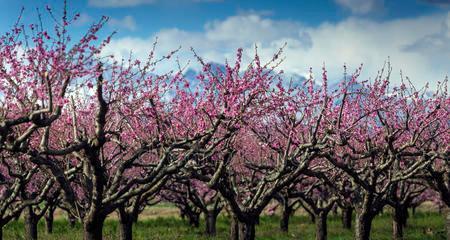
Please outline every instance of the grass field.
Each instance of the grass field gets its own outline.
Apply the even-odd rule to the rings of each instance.
[[[135,225],[133,234],[134,238],[142,240],[147,239],[190,239],[194,240],[208,239],[203,234],[203,224],[198,229],[189,227],[186,222],[173,215],[174,211],[152,208],[149,213],[157,213],[164,210],[164,217],[152,217],[148,216],[141,220]],[[256,230],[257,239],[314,239],[314,226],[306,216],[293,216],[291,220],[289,233],[282,233],[278,230],[279,222],[279,216],[263,216]],[[405,234],[405,240],[438,240],[445,239],[444,234],[444,218],[437,213],[421,212],[409,219],[408,227]],[[54,233],[49,235],[45,233],[45,228],[43,220],[39,224],[39,239],[52,240],[75,240],[82,239],[82,229],[80,224],[77,224],[75,228],[71,229],[65,219],[58,217],[54,224]],[[376,240],[391,239],[391,217],[388,212],[376,218],[374,224],[372,235],[372,239]],[[328,222],[328,227],[329,239],[337,240],[352,239],[352,232],[347,230],[342,229],[339,217],[331,215]],[[23,220],[10,222],[3,231],[4,239],[11,240],[18,240],[23,239]],[[118,223],[116,219],[112,218],[107,220],[104,230],[104,238],[110,240],[117,239]],[[224,216],[220,216],[218,220],[217,227],[218,233],[217,237],[211,239],[228,239],[229,223],[228,219]]]

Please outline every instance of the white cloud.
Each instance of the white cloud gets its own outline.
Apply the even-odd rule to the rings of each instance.
[[[114,28],[120,28],[132,31],[135,31],[137,28],[135,19],[131,16],[128,15],[121,19],[112,18],[108,20],[108,25]]]
[[[433,55],[437,57],[440,55],[450,55],[450,12],[449,12],[446,19],[441,24],[441,30],[437,32],[427,35],[419,39],[413,43],[403,48],[407,51],[418,52],[425,55]]]
[[[446,52],[439,52],[439,45],[427,45],[428,49],[413,48],[411,46],[432,36],[444,36],[443,30],[449,20],[447,16],[441,15],[433,15],[420,17],[412,19],[403,19],[378,22],[357,17],[352,17],[337,23],[323,23],[316,27],[306,27],[299,22],[275,20],[256,15],[245,16],[240,15],[229,17],[221,21],[215,21],[205,24],[204,30],[199,32],[185,31],[178,29],[164,29],[147,38],[131,37],[122,38],[113,40],[104,53],[113,53],[119,56],[128,56],[131,49],[140,59],[145,59],[155,37],[159,36],[158,54],[167,53],[181,45],[183,49],[178,55],[183,63],[193,59],[191,67],[198,67],[189,50],[192,45],[200,55],[209,61],[223,63],[224,59],[233,60],[237,47],[244,47],[244,59],[248,60],[254,55],[254,43],[259,45],[258,51],[262,60],[268,60],[284,42],[288,43],[285,53],[286,59],[280,68],[287,72],[303,75],[312,66],[316,76],[320,76],[321,67],[324,62],[328,71],[330,80],[339,80],[342,76],[343,70],[342,65],[346,62],[350,70],[357,68],[360,64],[364,63],[362,78],[367,79],[374,76],[389,56],[394,67],[392,81],[399,82],[400,78],[398,73],[402,70],[415,84],[423,86],[426,82],[435,83],[444,79],[445,75],[449,74],[450,64],[450,55]],[[162,69],[169,69],[174,66],[169,63]]]
[[[379,9],[382,8],[384,0],[335,0],[335,2],[344,8],[350,10],[352,13],[357,14],[367,14],[374,11]]]
[[[309,36],[304,32],[304,28],[300,23],[288,21],[276,21],[253,14],[254,15],[241,15],[229,17],[224,21],[214,21],[206,24],[205,27],[204,37],[213,42],[220,42],[223,44],[235,47],[245,46],[256,42],[260,42],[263,44],[268,44],[281,38],[290,38],[302,42],[304,47],[310,47],[311,43]]]

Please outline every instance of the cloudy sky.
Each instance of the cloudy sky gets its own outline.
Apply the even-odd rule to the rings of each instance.
[[[182,64],[191,60],[190,67],[198,68],[189,49],[192,46],[202,57],[213,62],[223,62],[227,59],[233,60],[237,48],[243,47],[248,60],[253,54],[255,43],[263,59],[268,59],[278,48],[287,43],[285,51],[286,59],[281,68],[289,73],[305,75],[310,67],[318,74],[324,62],[332,80],[337,80],[343,75],[342,67],[345,62],[351,70],[364,63],[363,78],[373,78],[389,57],[393,67],[393,81],[399,82],[401,69],[416,85],[422,86],[427,82],[433,85],[442,80],[450,73],[450,0],[325,0],[321,1],[307,0],[303,1],[293,0],[165,0],[68,0],[69,11],[81,13],[81,17],[72,30],[75,34],[81,34],[90,24],[104,15],[110,17],[110,21],[102,33],[106,36],[110,32],[117,30],[117,34],[104,54],[113,53],[119,56],[128,56],[131,50],[137,58],[145,58],[157,36],[159,40],[158,54],[163,54],[182,46],[178,56]],[[21,7],[25,7],[24,21],[30,22],[36,20],[36,7],[44,8],[48,4],[58,12],[62,5],[62,0],[16,0],[0,0],[0,31],[4,32],[10,28],[20,11]],[[173,63],[166,63],[162,68],[173,68]]]

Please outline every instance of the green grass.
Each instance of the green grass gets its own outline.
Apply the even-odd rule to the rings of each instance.
[[[189,227],[184,221],[176,217],[158,218],[141,220],[135,225],[133,235],[135,239],[190,239],[195,240],[208,239],[203,234],[203,224],[198,229]],[[288,239],[314,239],[314,226],[306,216],[295,216],[291,218],[289,233],[282,233],[278,230],[279,222],[279,216],[265,216],[260,218],[260,223],[256,229],[257,239],[275,239],[279,240]],[[436,240],[445,239],[444,234],[444,217],[436,213],[417,213],[416,216],[410,218],[408,224],[405,235],[405,239],[410,240]],[[47,240],[74,240],[82,239],[82,227],[78,223],[74,229],[69,228],[68,223],[63,219],[57,219],[54,224],[54,233],[49,235],[45,233],[45,227],[42,221],[39,224],[39,238]],[[392,231],[390,214],[387,213],[376,218],[374,224],[372,232],[372,239],[377,240],[392,239],[391,234]],[[352,239],[352,231],[342,229],[340,220],[338,216],[330,216],[328,223],[328,231],[329,239],[337,240]],[[23,239],[23,220],[10,222],[3,230],[4,239],[11,240],[18,240]],[[109,240],[112,239],[117,239],[118,224],[117,220],[109,219],[106,223],[104,229],[104,238]],[[215,239],[228,239],[229,225],[229,221],[225,216],[220,216],[217,225],[218,235]]]

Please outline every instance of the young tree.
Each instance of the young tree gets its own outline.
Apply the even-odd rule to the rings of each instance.
[[[411,180],[405,180],[399,182],[393,186],[390,198],[390,204],[393,209],[393,239],[399,240],[404,238],[403,230],[406,226],[407,220],[409,216],[408,210],[411,205],[416,198],[423,194],[427,187],[419,182]]]
[[[301,199],[290,196],[288,191],[289,187],[287,189],[282,191],[278,194],[275,197],[282,209],[281,210],[280,230],[284,232],[288,232],[289,226],[289,222],[290,218],[301,205],[300,200]]]
[[[214,236],[216,233],[216,224],[217,218],[219,214],[224,206],[224,202],[220,195],[217,191],[211,189],[204,183],[194,179],[191,179],[186,183],[188,192],[187,196],[192,203],[201,210],[204,216],[205,222],[205,231],[206,235],[210,236]]]
[[[137,222],[139,214],[143,212],[146,207],[155,205],[159,203],[160,199],[154,196],[155,193],[152,191],[143,192],[133,197],[118,207],[119,225],[120,229],[119,230],[119,239],[123,240],[124,239],[132,239],[132,232],[133,224]]]
[[[337,200],[337,196],[334,195],[333,186],[330,186],[329,183],[324,183],[319,179],[315,179],[311,176],[310,179],[302,179],[298,182],[301,182],[301,186],[297,186],[290,194],[291,197],[298,197],[303,204],[302,205],[310,212],[314,215],[316,231],[316,240],[323,240],[327,239],[327,218],[330,211],[331,211]]]
[[[192,191],[187,179],[174,178],[168,183],[160,194],[163,199],[175,205],[179,209],[180,213],[180,217],[183,219],[187,218],[188,224],[192,227],[198,228],[200,225],[200,217],[202,210],[192,202],[189,196],[191,191]]]

